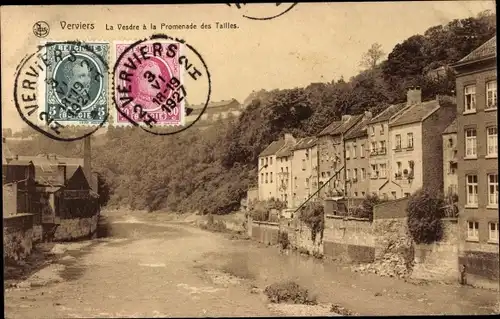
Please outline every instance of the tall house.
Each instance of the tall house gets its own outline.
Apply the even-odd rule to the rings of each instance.
[[[442,134],[446,129],[456,118],[456,103],[453,97],[439,96],[432,100],[413,104],[389,123],[390,138],[392,146],[390,167],[391,171],[388,182],[379,189],[383,197],[401,198],[409,196],[421,188],[434,193],[441,193],[443,189],[443,155]]]
[[[285,144],[285,139],[280,139],[280,140],[272,142],[264,151],[259,154],[259,163],[258,167],[259,181],[258,185],[259,191],[259,200],[278,199],[278,183],[277,179],[278,165],[276,159],[276,154]]]
[[[319,166],[319,187],[327,182],[334,175],[336,176],[330,181],[328,186],[325,186],[320,193],[321,197],[337,194],[345,195],[345,187],[346,171],[344,168],[345,163],[344,140],[344,135],[350,131],[363,117],[363,115],[343,115],[341,121],[335,121],[329,125],[318,134]]]
[[[277,198],[286,203],[287,207],[291,209],[292,205],[292,165],[293,149],[297,141],[291,134],[285,134],[285,142],[283,147],[276,153],[277,167],[278,170],[276,175],[278,184],[278,196]]]
[[[299,140],[293,149],[293,157],[292,162],[293,172],[292,207],[298,207],[303,203],[318,190],[318,156],[317,137],[307,137]]]
[[[369,165],[369,155],[367,152],[368,141],[367,126],[372,116],[370,112],[365,112],[365,118],[356,124],[351,131],[346,134],[344,138],[346,158],[346,166],[347,196],[355,198],[364,198],[369,192],[369,181],[368,177]]]
[[[443,151],[443,179],[444,185],[443,190],[443,194],[448,195],[458,195],[458,173],[457,169],[458,165],[458,158],[457,154],[458,150],[457,145],[457,122],[455,119],[445,130],[442,135]]]
[[[369,164],[367,176],[369,177],[369,192],[372,194],[381,195],[380,190],[388,181],[390,176],[387,172],[390,168],[390,159],[392,154],[391,141],[389,138],[389,121],[393,119],[414,102],[414,94],[413,90],[408,90],[408,102],[392,105],[387,108],[369,121],[367,125],[367,131],[368,139],[366,149]]]
[[[496,37],[494,37],[453,65],[457,73],[456,80],[456,87],[458,107],[457,114],[458,174],[459,205],[460,209],[459,220],[463,244],[460,260],[461,264],[466,265],[469,281],[496,281],[497,286],[499,277],[498,246],[498,182],[497,135],[497,75],[496,52]]]

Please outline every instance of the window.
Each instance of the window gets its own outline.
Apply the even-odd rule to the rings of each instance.
[[[404,193],[405,198],[406,197],[410,197],[411,194],[409,193]]]
[[[265,183],[268,183],[268,173],[266,173],[265,179]]]
[[[308,188],[309,184],[309,178],[306,178],[305,181],[305,187]]]
[[[366,172],[365,168],[362,168],[361,171],[361,180],[365,180],[366,178]]]
[[[365,192],[361,192],[363,198],[365,196]]]
[[[288,167],[285,168],[287,173],[288,173]]]
[[[477,155],[476,131],[475,127],[471,129],[467,129],[465,133],[466,135],[466,154],[465,152],[466,157],[476,157]]]
[[[372,142],[371,145],[371,153],[376,153],[377,149],[376,142]]]
[[[380,150],[381,154],[385,154],[386,152],[386,145],[385,143],[387,142],[383,141],[380,141]]]
[[[273,162],[273,158],[271,156],[269,159],[269,163],[271,166]]]
[[[328,179],[331,175],[330,171],[329,170],[327,173]]]
[[[402,172],[402,164],[401,162],[397,162],[397,174],[399,174],[399,176]]]
[[[346,179],[349,179],[350,177],[350,169],[347,169],[346,172]]]
[[[487,129],[487,155],[490,156],[497,156],[497,143],[498,145],[497,136],[497,127],[490,127],[488,128]]]
[[[265,165],[268,165],[268,159],[266,156],[265,161]]]
[[[475,93],[476,95],[476,89],[475,85],[469,85],[464,88],[464,94],[465,102],[464,100],[465,106],[465,112],[474,112],[476,109],[476,98]]]
[[[453,148],[454,144],[453,138],[449,138],[448,142],[448,146],[449,148]]]
[[[261,158],[261,166],[264,166],[264,158]]]
[[[373,125],[371,128],[371,135],[374,136],[375,134],[375,129]]]
[[[380,164],[379,172],[380,170],[379,174],[381,178],[385,178],[386,176],[386,164]]]
[[[394,191],[392,191],[391,194],[393,198],[393,199],[397,199],[397,193]]]
[[[274,173],[270,172],[270,183],[273,183],[273,174]]]
[[[306,170],[306,160],[304,159],[302,159],[302,170]]]
[[[397,134],[395,137],[395,141],[396,149],[397,150],[401,149],[401,135]]]
[[[407,133],[407,148],[412,149],[413,149],[413,133]]]
[[[261,173],[261,184],[265,183],[264,182],[264,173]]]
[[[467,175],[466,178],[467,198],[467,205],[473,206],[477,206],[478,204],[478,182],[477,175]]]
[[[357,146],[355,145],[353,145],[353,150],[352,154],[353,152],[352,157],[355,158],[356,158],[357,154]]]
[[[354,192],[354,196],[357,197],[358,197],[358,193],[356,192]]]
[[[281,167],[281,171],[283,174],[284,171],[283,167]]]
[[[486,98],[487,100],[486,105],[486,109],[493,109],[497,108],[497,81],[495,80],[486,83]]]
[[[377,164],[372,164],[371,167],[372,168],[371,175],[372,178],[377,178],[378,176],[377,168]]]
[[[358,169],[354,169],[353,172],[353,179],[357,180],[358,176]]]
[[[321,172],[321,177],[324,178],[325,178],[326,174],[325,176],[325,172]]]
[[[478,232],[479,224],[477,221],[468,221],[467,224],[468,224],[467,239],[470,240],[479,240]]]
[[[382,123],[380,126],[380,135],[384,135],[384,127]]]
[[[346,159],[349,159],[350,157],[350,149],[347,145],[346,150]]]
[[[489,241],[498,243],[499,239],[498,222],[490,222],[489,225]]]
[[[498,174],[489,174],[488,177],[488,206],[498,206]]]
[[[297,177],[295,177],[294,180],[295,189],[297,189],[298,188]]]
[[[360,149],[360,157],[363,158],[364,156],[364,144],[361,144]]]

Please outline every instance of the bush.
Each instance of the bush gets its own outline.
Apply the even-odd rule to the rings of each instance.
[[[311,238],[313,242],[315,242],[316,236],[319,233],[322,239],[324,228],[324,208],[322,204],[318,202],[309,202],[302,208],[300,214],[299,219],[308,226],[311,230]]]
[[[285,303],[304,304],[308,304],[312,305],[316,304],[316,298],[310,296],[308,290],[299,286],[298,284],[292,281],[286,281],[288,282],[276,283],[270,285],[265,288],[264,292],[272,303],[279,303],[283,302]]]
[[[279,200],[271,199],[264,201],[258,201],[252,202],[252,204],[249,208],[249,213],[253,220],[258,221],[269,221],[271,217],[275,216],[270,216],[270,210],[273,209],[280,210],[286,207],[286,204]],[[273,221],[278,221],[274,217]]]
[[[202,229],[214,232],[225,232],[228,230],[224,222],[225,221],[219,220],[215,221],[213,216],[212,214],[208,214],[207,221],[207,223],[200,226]]]
[[[289,247],[290,243],[287,232],[279,232],[278,235],[278,242],[281,246],[282,249],[286,249]]]
[[[353,210],[352,216],[354,217],[363,218],[368,218],[371,222],[373,219],[373,207],[378,204],[384,201],[385,200],[380,199],[377,195],[372,195],[368,194],[365,198],[361,204]]]
[[[424,190],[419,190],[410,197],[407,208],[408,216],[408,229],[414,241],[418,244],[422,243],[429,244],[436,241],[439,241],[442,237],[443,232],[441,219],[444,214],[443,210],[444,202],[441,196],[433,194]]]

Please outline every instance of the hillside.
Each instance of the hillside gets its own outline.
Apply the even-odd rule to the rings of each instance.
[[[100,174],[105,196],[110,206],[128,206],[133,209],[165,210],[187,212],[197,210],[219,214],[225,214],[237,209],[249,186],[256,184],[257,155],[271,142],[286,133],[301,137],[317,133],[331,122],[345,114],[357,114],[369,110],[376,114],[391,104],[404,101],[406,96],[405,89],[409,84],[422,86],[424,100],[439,94],[454,94],[455,80],[452,70],[448,70],[445,77],[436,80],[425,76],[429,70],[455,62],[496,34],[496,16],[488,11],[475,17],[452,21],[446,25],[430,27],[423,35],[414,35],[394,47],[385,60],[369,68],[347,81],[342,79],[325,83],[315,83],[303,88],[253,92],[243,103],[248,106],[238,120],[220,122],[202,132],[194,127],[179,134],[165,137],[148,134],[139,129],[109,128],[106,138],[93,147],[93,166]],[[81,156],[81,142],[58,143],[41,136],[31,142],[11,147],[12,152],[25,155],[47,152],[70,156]]]

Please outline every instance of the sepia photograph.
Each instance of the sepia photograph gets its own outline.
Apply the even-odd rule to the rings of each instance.
[[[4,316],[10,319],[43,318],[293,317],[443,315],[500,315],[497,100],[496,1],[455,1],[298,2],[260,3],[64,5],[4,5],[0,7]]]

